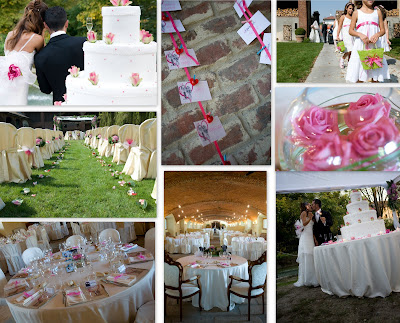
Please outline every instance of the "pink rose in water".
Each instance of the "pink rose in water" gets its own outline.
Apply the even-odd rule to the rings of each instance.
[[[13,64],[12,63],[9,67],[8,77],[11,81],[18,77],[23,75],[19,67]]]
[[[89,74],[89,80],[93,85],[97,85],[99,81],[99,76],[94,72],[93,72]]]
[[[93,31],[89,31],[87,34],[87,38],[90,43],[95,43],[97,40],[97,33]]]
[[[345,136],[340,136],[335,133],[333,134],[326,134],[322,136],[311,145],[304,154],[304,171],[331,171],[348,165],[352,156],[352,145],[347,141]]]
[[[110,32],[111,33],[106,34],[105,37],[105,43],[108,44],[113,44],[115,36],[114,34]]]
[[[133,73],[131,77],[130,78],[132,85],[133,86],[135,87],[139,86],[139,85],[143,79],[141,78],[140,77],[138,73]]]
[[[140,33],[140,41],[144,43],[145,44],[147,44],[151,43],[154,39],[153,35],[147,31],[145,30],[141,30]]]
[[[391,107],[390,103],[384,99],[381,95],[377,94],[373,95],[364,95],[356,102],[351,102],[344,117],[346,124],[353,130],[361,126],[371,123],[375,123],[380,120],[383,116],[388,117],[390,113]]]
[[[70,70],[69,68],[68,71],[69,72],[71,76],[75,77],[75,78],[79,76],[80,68],[79,68],[75,66],[71,66]]]
[[[378,122],[374,123],[368,124],[363,127],[358,128],[352,132],[348,135],[349,140],[352,144],[353,150],[360,158],[365,158],[377,154],[380,148],[385,148],[386,145],[392,142],[397,143],[400,141],[400,135],[399,131],[392,120],[384,116]]]
[[[302,113],[292,120],[292,124],[294,132],[293,140],[308,144],[315,140],[319,139],[323,134],[336,133],[340,132],[337,125],[338,121],[337,112],[335,111],[325,109],[315,106],[310,108],[302,112]]]

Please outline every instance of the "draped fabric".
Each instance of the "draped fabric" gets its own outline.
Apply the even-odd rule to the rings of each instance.
[[[47,143],[42,147],[40,147],[40,151],[42,156],[44,160],[46,160],[50,159],[52,155],[50,152],[50,150]],[[35,128],[35,141],[36,139],[36,138],[41,137],[45,142],[46,140],[46,133],[44,129]]]
[[[156,177],[155,181],[152,193],[151,192],[151,197],[156,200],[157,200],[157,179]]]
[[[24,127],[17,130],[17,136],[18,148],[23,150],[27,156],[28,160],[29,166],[35,168],[40,168],[44,167],[44,163],[43,158],[41,154],[40,149],[36,144],[36,140],[35,133],[34,129],[28,127]]]
[[[137,147],[139,143],[139,131],[140,125],[127,124],[120,127],[118,135],[120,140],[120,142],[115,145],[115,148],[113,160],[118,165],[125,163],[132,147]]]
[[[120,126],[116,125],[115,125],[108,127],[105,140],[101,148],[101,151],[99,151],[100,155],[103,156],[108,157],[112,156],[114,147],[114,144],[109,144],[108,139],[110,137],[114,135],[118,135],[118,133]]]

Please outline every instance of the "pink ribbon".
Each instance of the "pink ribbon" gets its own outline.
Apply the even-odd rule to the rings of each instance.
[[[124,274],[120,274],[120,275],[114,277],[114,281],[115,281],[124,276]]]
[[[27,298],[31,297],[32,295],[26,292],[24,292],[23,295]]]
[[[375,64],[381,67],[383,66],[382,62],[382,58],[378,57],[375,53],[373,56],[367,56],[365,60],[361,61],[364,63],[370,66],[371,67]]]
[[[82,293],[80,292],[71,292],[66,294],[69,296],[78,296]]]
[[[147,258],[141,254],[137,256],[139,257],[137,258],[143,259]]]
[[[10,284],[13,285],[16,287],[18,284],[19,286],[19,281],[15,281]]]
[[[356,30],[357,29],[365,25],[374,25],[378,27],[380,26],[375,22],[371,21],[365,21],[367,22],[360,23],[360,24],[356,26]]]
[[[351,26],[349,25],[343,25],[343,29],[345,27]]]

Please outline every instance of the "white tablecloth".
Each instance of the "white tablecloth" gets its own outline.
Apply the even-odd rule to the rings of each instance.
[[[57,322],[86,322],[90,323],[105,322],[115,323],[124,322],[133,322],[139,307],[148,302],[154,300],[153,290],[155,266],[154,261],[128,266],[131,267],[149,269],[138,277],[138,281],[132,286],[128,288],[116,286],[111,284],[103,284],[110,296],[106,298],[96,301],[92,301],[70,307],[64,307],[61,293],[59,293],[46,304],[39,309],[35,310],[11,304],[7,299],[7,303],[14,318],[17,323],[32,322],[30,323]],[[93,262],[95,271],[102,271],[109,270],[108,264],[104,262]],[[68,279],[79,280],[79,273],[71,273]],[[144,251],[145,249],[138,247],[133,251]]]
[[[215,265],[211,265],[204,269],[187,267],[185,266],[198,260],[207,263],[217,261],[223,262],[227,260],[214,257],[211,259],[203,259],[202,257],[190,256],[178,258],[177,261],[181,263],[184,269],[184,279],[188,279],[196,275],[201,275],[200,279],[202,288],[202,308],[205,310],[210,310],[215,307],[217,307],[225,312],[228,306],[227,289],[230,281],[229,276],[234,275],[244,279],[248,279],[248,264],[246,259],[238,256],[232,256],[231,262],[238,264],[238,266],[225,268],[220,268]],[[230,310],[234,308],[235,303],[241,303],[245,300],[232,295],[231,297]],[[199,296],[195,295],[192,300],[192,305],[198,307]]]
[[[395,232],[365,239],[339,243],[333,245],[321,246],[314,248],[314,259],[317,278],[323,292],[330,294],[334,294],[340,297],[349,295],[360,297],[386,297],[392,292],[400,292],[400,232]]]

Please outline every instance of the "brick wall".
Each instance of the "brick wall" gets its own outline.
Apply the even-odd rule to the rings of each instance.
[[[257,40],[247,46],[237,33],[242,24],[233,7],[233,1],[180,1],[183,11],[170,13],[174,19],[181,19],[186,30],[182,35],[188,47],[195,50],[200,66],[189,68],[191,75],[196,74],[196,79],[207,80],[213,100],[203,102],[204,109],[214,115],[219,116],[226,132],[227,136],[218,141],[223,154],[230,156],[239,164],[270,164],[271,126],[270,100],[271,74],[270,65],[259,64],[259,56],[255,54],[261,48]],[[162,164],[221,164],[214,144],[202,147],[194,128],[193,122],[203,119],[198,103],[181,105],[177,85],[177,81],[187,81],[186,75],[183,69],[169,71],[163,52],[162,55]],[[254,1],[249,8],[253,14],[259,9],[270,21],[270,1]],[[173,46],[169,34],[162,34],[162,50],[172,50]],[[269,27],[265,32],[271,32]]]

